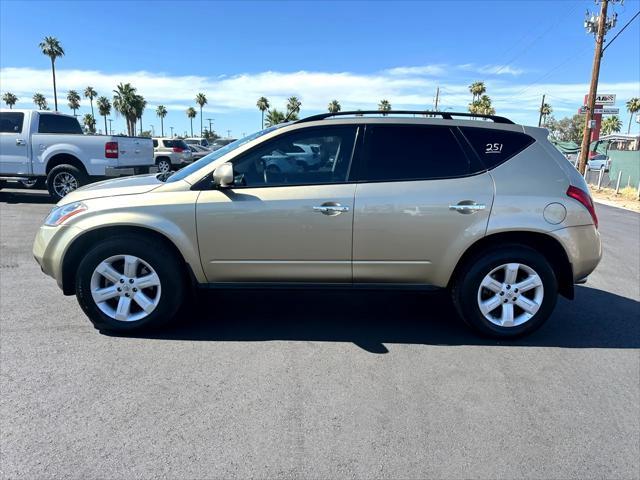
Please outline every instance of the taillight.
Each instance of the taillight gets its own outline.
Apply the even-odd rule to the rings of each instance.
[[[185,150],[183,148],[179,147],[173,147],[172,150],[174,153],[181,153]]]
[[[105,145],[105,158],[113,158],[117,159],[118,157],[118,143],[116,142],[106,142]]]
[[[594,204],[589,194],[581,189],[574,186],[570,185],[566,193],[568,196],[578,201],[587,209],[591,216],[593,220],[595,227],[598,228],[598,221],[597,216],[595,210]]]

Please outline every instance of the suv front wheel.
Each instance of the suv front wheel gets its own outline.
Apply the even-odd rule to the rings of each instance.
[[[475,257],[473,262],[462,269],[452,288],[453,301],[460,315],[466,323],[482,333],[496,337],[515,337],[528,334],[540,327],[550,316],[557,300],[558,285],[554,272],[546,258],[536,251],[528,247],[515,245],[509,245],[497,249],[493,249]]]
[[[174,317],[182,303],[185,289],[181,266],[172,251],[164,245],[157,242],[151,242],[140,236],[123,236],[118,238],[104,241],[90,250],[82,260],[77,270],[76,295],[80,305],[95,327],[100,330],[115,331],[129,331],[140,330],[165,324]]]

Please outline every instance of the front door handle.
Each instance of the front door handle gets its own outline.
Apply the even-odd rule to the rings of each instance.
[[[26,141],[23,139],[16,139],[16,145],[21,146],[26,146]]]
[[[312,210],[331,216],[335,216],[340,214],[344,212],[348,212],[350,210],[348,206],[342,206],[341,204],[334,202],[326,202],[319,206],[314,206]]]
[[[462,201],[455,205],[449,205],[449,210],[456,211],[462,214],[472,214],[482,210],[486,209],[486,205],[482,204],[479,204],[474,201],[464,200],[466,201]]]

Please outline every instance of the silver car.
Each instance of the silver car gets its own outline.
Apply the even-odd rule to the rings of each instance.
[[[596,211],[583,178],[547,139],[547,130],[514,124],[503,117],[485,116],[483,121],[448,112],[417,112],[414,118],[391,112],[380,118],[375,111],[318,115],[263,130],[219,149],[170,176],[140,176],[97,183],[71,192],[55,207],[36,236],[33,253],[44,272],[55,278],[65,295],[75,294],[83,310],[98,329],[124,331],[155,327],[176,318],[189,289],[200,287],[325,287],[381,289],[447,289],[458,314],[477,331],[502,338],[527,334],[540,327],[553,311],[558,294],[573,299],[575,283],[583,283],[602,258]],[[314,146],[319,157],[313,169],[277,170],[268,168],[268,158],[275,151],[288,152],[300,145]]]

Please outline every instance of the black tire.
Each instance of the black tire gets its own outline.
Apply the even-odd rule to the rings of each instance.
[[[28,180],[19,182],[24,189],[31,189],[31,190],[44,188],[46,185],[45,179],[43,178],[33,178]]]
[[[103,241],[94,247],[87,253],[78,266],[76,281],[76,297],[81,307],[96,329],[103,331],[124,332],[142,331],[148,329],[154,329],[164,325],[172,320],[182,305],[186,289],[186,281],[183,268],[180,261],[169,247],[155,240],[148,239],[137,235],[125,235],[117,238]],[[96,304],[91,294],[91,278],[96,267],[103,261],[114,255],[134,255],[145,262],[154,269],[160,280],[160,294],[157,306],[145,317],[139,320],[129,321],[119,321],[103,312]]]
[[[170,172],[173,168],[172,164],[169,158],[165,157],[161,157],[157,159],[156,163],[159,173],[166,173]],[[161,164],[163,164],[167,165],[167,169],[163,171],[161,168]]]
[[[5,186],[5,182],[4,180],[0,180],[0,190],[2,190]]]
[[[86,174],[78,168],[72,165],[64,164],[55,167],[48,173],[46,180],[47,189],[52,198],[57,202],[61,199],[68,193],[86,184],[88,180],[88,178]],[[71,179],[71,182],[76,185],[64,193],[60,188],[57,183],[63,175],[67,178]]]
[[[546,321],[553,311],[557,300],[558,292],[558,283],[554,272],[548,261],[543,255],[531,248],[519,245],[506,245],[499,248],[488,250],[476,256],[459,269],[460,273],[453,283],[451,290],[453,302],[459,314],[466,323],[477,331],[485,335],[500,338],[512,338],[527,335],[539,328]],[[496,268],[508,263],[518,263],[533,269],[542,282],[543,296],[538,309],[532,317],[517,326],[499,326],[487,319],[480,309],[478,298],[481,283],[485,277]],[[517,300],[517,294],[505,290],[506,296],[500,293],[495,293],[503,299],[510,295]],[[515,314],[525,312],[515,305],[513,307]],[[482,294],[491,297],[493,293],[483,289]],[[533,293],[524,295],[518,292],[522,297]],[[501,312],[503,307],[499,305]]]

